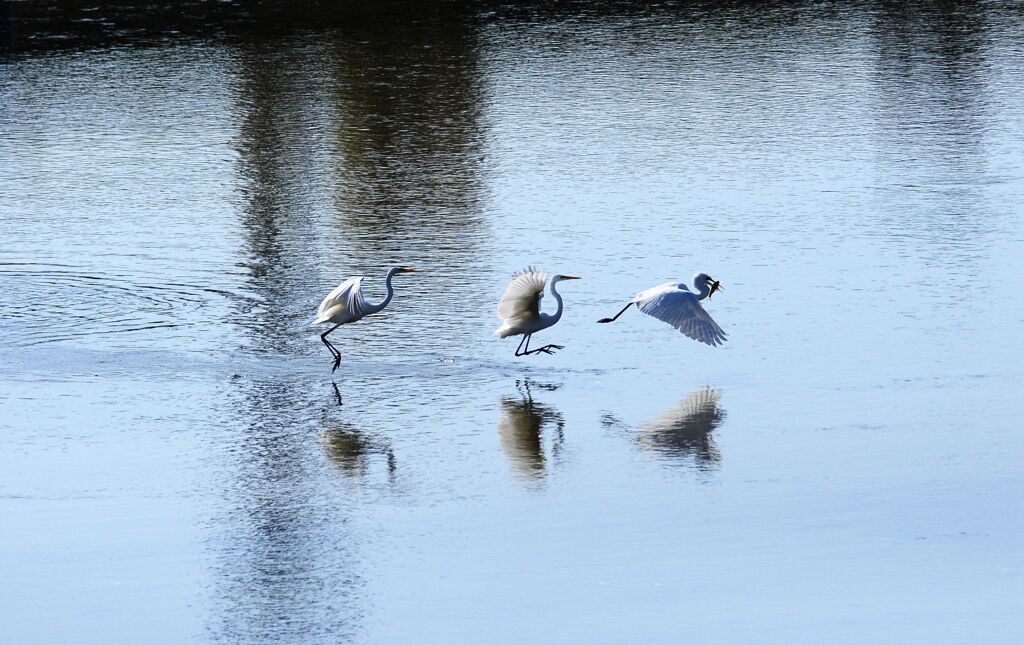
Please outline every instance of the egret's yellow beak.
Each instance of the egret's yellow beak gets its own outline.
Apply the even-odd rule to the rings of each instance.
[[[402,267],[401,272],[418,272],[421,270],[414,268],[403,268]]]
[[[562,276],[563,280],[575,280],[582,279],[582,278],[575,276]]]

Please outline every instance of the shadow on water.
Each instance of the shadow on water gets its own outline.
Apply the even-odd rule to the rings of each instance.
[[[503,451],[517,476],[526,481],[535,483],[543,481],[547,476],[549,462],[557,463],[564,443],[564,419],[560,412],[546,405],[534,401],[532,389],[555,390],[558,386],[538,384],[529,380],[516,380],[516,386],[520,394],[518,398],[506,397],[501,400],[502,417],[498,425],[498,431]],[[549,447],[545,447],[544,433],[546,429],[553,433],[549,442]]]

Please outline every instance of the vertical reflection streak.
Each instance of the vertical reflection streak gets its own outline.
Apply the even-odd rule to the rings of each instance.
[[[301,374],[270,370],[250,360],[237,369],[248,370],[235,384],[231,425],[237,429],[227,515],[223,520],[229,535],[222,544],[214,601],[219,610],[210,631],[230,641],[352,640],[360,631],[365,607],[359,570],[359,536],[352,533],[345,507],[321,486],[315,439],[316,415],[329,400]],[[238,77],[240,209],[243,265],[249,269],[245,284],[255,305],[234,318],[245,350],[267,358],[276,367],[286,366],[308,343],[310,311],[307,295],[318,273],[318,224],[313,210],[324,172],[318,165],[322,125],[318,120],[318,87],[313,65],[321,52],[297,40],[250,41],[240,48],[241,69]]]
[[[325,223],[327,246],[339,251],[335,257],[325,259],[336,277],[351,274],[379,275],[389,263],[424,268],[419,288],[400,292],[403,322],[420,330],[417,335],[395,335],[380,327],[363,329],[367,338],[384,338],[396,353],[422,354],[424,337],[443,352],[457,351],[460,335],[447,317],[435,315],[450,308],[452,303],[474,300],[488,265],[490,232],[482,215],[486,194],[481,168],[484,152],[483,113],[487,105],[481,73],[478,28],[472,8],[457,4],[429,11],[415,20],[360,23],[358,30],[340,32],[331,52],[333,70],[332,105],[334,112],[331,148],[334,164],[333,211]],[[463,325],[481,324],[489,312],[463,311]],[[366,285],[371,296],[381,285],[372,283]]]
[[[938,258],[945,269],[952,264],[960,268],[976,266],[986,252],[993,214],[987,199],[986,177],[991,176],[988,124],[993,122],[988,108],[986,64],[983,53],[988,28],[978,3],[940,3],[912,8],[902,3],[880,2],[873,31],[876,50],[877,134],[881,190],[878,210],[891,240],[904,255],[914,255],[930,266]],[[894,205],[892,191],[899,191],[900,201]]]
[[[358,12],[350,26],[326,32],[326,45],[311,44],[307,34],[256,39],[240,45],[238,158],[241,264],[249,270],[245,285],[256,304],[234,321],[250,359],[238,369],[249,370],[232,384],[231,424],[237,429],[223,539],[219,546],[212,632],[218,637],[243,641],[303,640],[344,641],[359,637],[370,601],[365,595],[360,534],[350,524],[351,484],[364,485],[378,455],[386,462],[389,494],[393,494],[397,461],[390,444],[343,423],[325,422],[322,415],[345,412],[304,374],[286,367],[300,355],[323,349],[308,324],[320,296],[347,275],[382,276],[387,265],[396,261],[423,268],[435,288],[421,291],[396,283],[395,306],[410,318],[461,291],[465,272],[481,262],[479,250],[489,235],[479,213],[483,191],[479,171],[482,146],[480,89],[475,24],[460,12],[393,24]],[[385,314],[348,335],[386,358],[417,356],[422,335],[396,335]],[[430,316],[413,323],[427,334],[458,339],[448,321]],[[388,391],[402,376],[392,372],[354,387]],[[323,467],[325,456],[344,476],[342,489]],[[367,291],[372,300],[383,284],[371,278]]]

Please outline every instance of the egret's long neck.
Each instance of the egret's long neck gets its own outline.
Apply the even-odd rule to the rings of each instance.
[[[372,305],[372,311],[377,312],[386,307],[390,302],[394,294],[392,283],[393,276],[400,271],[400,268],[396,267],[390,269],[386,277],[386,281],[385,281],[387,293],[383,301],[375,305]]]
[[[563,303],[562,298],[555,288],[556,282],[552,281],[550,284],[549,290],[557,304],[556,310],[552,316],[553,321],[556,322],[560,319],[563,311]]]
[[[706,280],[699,280],[695,279],[693,283],[695,288],[698,293],[698,300],[702,300],[709,296],[710,290],[710,286]]]

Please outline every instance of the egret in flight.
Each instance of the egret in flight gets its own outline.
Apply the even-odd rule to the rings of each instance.
[[[367,301],[361,292],[361,282],[365,277],[360,276],[347,279],[325,297],[319,307],[317,315],[311,324],[331,323],[334,325],[320,336],[322,341],[330,351],[334,360],[332,373],[339,367],[341,360],[341,353],[327,340],[326,336],[342,325],[358,321],[366,316],[383,310],[390,302],[393,296],[392,277],[398,273],[415,272],[419,270],[412,268],[392,267],[386,275],[387,296],[380,303],[372,304]]]
[[[714,346],[721,344],[726,340],[726,334],[703,308],[699,301],[710,297],[716,292],[722,290],[720,283],[705,273],[698,273],[693,279],[693,284],[698,293],[691,292],[684,283],[667,283],[640,292],[621,310],[613,317],[600,319],[598,323],[609,323],[614,321],[633,305],[645,313],[671,325],[690,338]]]
[[[540,302],[543,297],[544,287],[548,280],[548,273],[529,267],[514,274],[514,275],[499,303],[497,313],[503,324],[493,333],[502,338],[517,335],[524,335],[514,356],[523,356],[541,352],[551,354],[564,346],[550,344],[533,350],[529,350],[529,340],[532,334],[552,326],[558,322],[563,312],[563,300],[554,287],[559,281],[581,279],[575,276],[555,275],[550,278],[550,293],[558,305],[554,314],[540,313]]]

